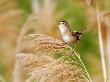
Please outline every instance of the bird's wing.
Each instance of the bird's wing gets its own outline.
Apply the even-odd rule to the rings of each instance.
[[[81,40],[80,39],[82,32],[77,32],[73,31],[72,34],[77,40]]]

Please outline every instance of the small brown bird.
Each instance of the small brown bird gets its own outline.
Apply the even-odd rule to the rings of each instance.
[[[65,21],[60,21],[59,24],[59,28],[61,32],[62,37],[65,43],[69,44],[73,44],[77,43],[80,39],[81,35],[82,35],[84,30],[86,29],[84,27],[80,32],[74,31],[71,30],[69,24]]]

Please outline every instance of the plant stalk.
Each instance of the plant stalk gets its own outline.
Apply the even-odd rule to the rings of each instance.
[[[96,10],[97,14],[96,12],[97,16],[97,20],[98,32],[99,43],[100,51],[101,59],[102,69],[104,82],[108,81],[107,80],[107,78],[106,73],[107,75],[106,66],[104,52],[103,42],[102,38],[101,25],[100,17],[99,12],[99,8],[97,4],[96,6]]]
[[[108,82],[110,82],[110,28],[107,28],[107,53],[108,57],[107,55],[108,59]]]

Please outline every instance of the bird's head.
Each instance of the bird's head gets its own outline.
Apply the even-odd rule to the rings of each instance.
[[[68,27],[69,26],[68,22],[64,21],[60,21],[59,24],[60,25],[64,25],[62,26]]]
[[[59,23],[59,27],[61,31],[64,31],[69,29],[69,25],[68,22],[64,21],[60,21]]]

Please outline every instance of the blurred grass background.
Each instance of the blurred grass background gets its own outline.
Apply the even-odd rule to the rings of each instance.
[[[39,16],[38,12],[39,13],[40,11],[40,16],[38,20],[38,23],[40,20],[40,26],[38,27],[37,23],[32,26],[40,29],[40,27],[42,28],[41,33],[45,34],[45,32],[51,36],[61,39],[61,34],[60,36],[59,30],[56,24],[57,24],[56,20],[65,20],[69,22],[72,29],[72,30],[81,31],[79,30],[86,26],[87,28],[86,32],[85,32],[81,38],[80,42],[77,45],[75,49],[80,54],[81,58],[90,74],[90,75],[92,78],[93,82],[103,82],[102,79],[102,77],[100,57],[98,42],[98,37],[96,21],[96,14],[95,9],[96,8],[87,6],[84,2],[84,0],[35,0],[38,2],[39,8],[36,9],[32,9],[32,1],[35,1],[33,0],[0,0],[0,76],[4,78],[6,81],[7,82],[12,82],[12,78],[14,66],[15,59],[16,45],[18,44],[16,44],[18,36],[19,36],[20,30],[28,19],[29,15],[30,17],[33,13],[35,14],[33,15]],[[109,0],[104,0],[106,1],[102,1],[101,6],[102,10],[105,10],[110,8],[109,4],[110,2]],[[102,28],[104,42],[106,39],[106,28],[104,28],[105,26],[103,25],[103,30]],[[39,10],[36,15],[34,12],[38,9]],[[35,30],[38,32],[39,34],[39,30]],[[104,4],[108,4],[108,6],[106,5]],[[101,1],[99,0],[98,0],[99,2]]]

